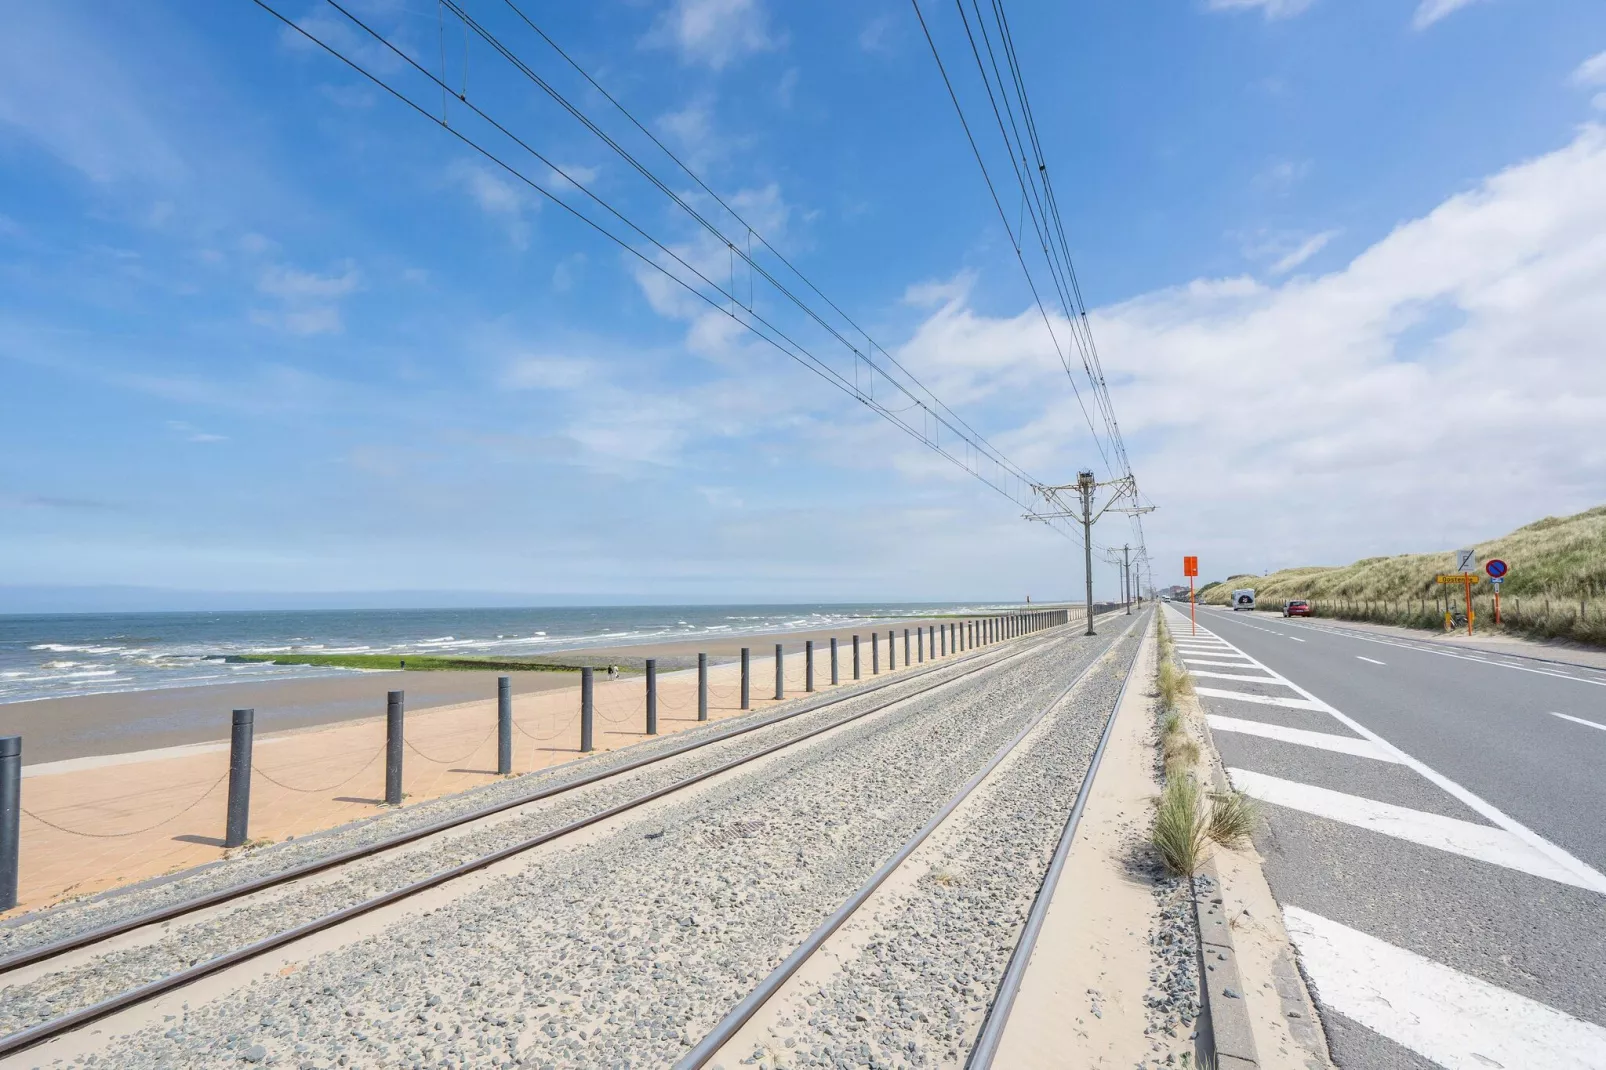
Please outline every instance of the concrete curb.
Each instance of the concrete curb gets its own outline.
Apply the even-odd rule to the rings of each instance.
[[[1218,1070],[1245,1070],[1259,1065],[1230,926],[1222,911],[1221,883],[1212,858],[1191,881],[1200,944],[1201,970],[1201,990]]]

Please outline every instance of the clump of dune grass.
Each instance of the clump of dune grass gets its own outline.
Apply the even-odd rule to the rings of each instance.
[[[1160,664],[1156,677],[1156,684],[1163,710],[1174,710],[1181,697],[1193,693],[1193,686],[1187,673],[1176,665],[1174,661],[1167,660]]]
[[[1190,774],[1198,763],[1201,753],[1198,744],[1183,732],[1178,732],[1163,737],[1161,746],[1163,766],[1167,782]]]
[[[1210,839],[1223,846],[1231,848],[1245,842],[1252,833],[1257,814],[1257,809],[1252,799],[1240,791],[1212,795],[1206,830]]]
[[[1207,824],[1201,793],[1191,776],[1181,775],[1168,778],[1157,807],[1151,842],[1165,869],[1176,876],[1190,876],[1196,872],[1203,859],[1208,837]]]

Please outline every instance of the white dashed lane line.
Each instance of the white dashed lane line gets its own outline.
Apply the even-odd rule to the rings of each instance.
[[[1381,661],[1363,656],[1357,655],[1357,659],[1376,665],[1382,666],[1387,664]]]
[[[1451,1070],[1488,1070],[1493,1067],[1557,1070],[1601,1070],[1606,1067],[1606,1029],[1295,906],[1284,906],[1284,920],[1303,967],[1318,983],[1323,1004]]]
[[[1581,718],[1562,713],[1552,711],[1552,715],[1565,720],[1605,731],[1606,731],[1606,724],[1599,723]]]

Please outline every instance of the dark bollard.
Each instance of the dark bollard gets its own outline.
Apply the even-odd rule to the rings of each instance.
[[[254,709],[235,709],[232,713],[232,723],[226,820],[225,848],[242,847],[247,842],[251,777],[254,713]]]
[[[904,647],[904,663],[906,668],[912,664],[913,660],[911,656],[911,643],[910,630],[906,628],[903,633]]]
[[[833,636],[830,640],[830,655],[831,677],[831,683],[834,687],[839,684],[838,655],[838,643],[837,638]]]
[[[879,673],[879,633],[873,632],[871,636],[872,672],[873,675]]]
[[[917,631],[917,636],[916,651],[918,663],[924,664],[925,658],[925,629],[920,627]]]
[[[9,910],[18,902],[21,803],[20,802],[22,736],[2,736],[0,740],[0,911]]]
[[[704,721],[708,720],[708,655],[704,653],[698,653],[698,721]]]
[[[858,681],[861,677],[860,664],[860,636],[855,633],[852,637],[852,657],[853,679]]]
[[[387,698],[386,772],[386,787],[385,802],[389,805],[400,805],[402,798],[403,738],[404,726],[404,691],[388,691]]]
[[[775,699],[780,700],[784,698],[784,660],[782,644],[776,643],[775,648]]]
[[[588,666],[581,669],[581,730],[580,749],[582,753],[588,753],[594,750],[594,670]]]
[[[746,710],[750,708],[750,648],[742,647],[740,661],[741,665],[740,708]]]
[[[511,677],[503,675],[498,678],[498,763],[497,772],[501,775],[508,775],[512,773],[513,722],[512,718]]]
[[[946,624],[941,627],[939,632],[941,652],[939,656],[946,657],[949,652],[949,636],[951,628],[951,624]]]
[[[806,639],[805,646],[805,692],[814,692],[814,642]]]
[[[889,671],[895,671],[897,666],[895,641],[896,637],[894,630],[889,630],[888,637],[888,653]],[[905,663],[906,667],[908,663],[907,652],[907,640],[908,636],[906,629],[905,634],[906,644],[905,652],[906,654]]]
[[[646,734],[655,735],[658,731],[656,659],[647,659],[645,663],[646,689]]]

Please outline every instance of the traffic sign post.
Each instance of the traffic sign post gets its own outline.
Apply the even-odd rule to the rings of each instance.
[[[1184,555],[1184,572],[1191,582],[1189,587],[1190,593],[1190,619],[1191,631],[1193,635],[1197,635],[1194,581],[1198,574],[1198,556]]]
[[[1504,560],[1496,558],[1485,563],[1485,572],[1489,577],[1494,589],[1494,619],[1496,624],[1501,624],[1500,601],[1500,590],[1502,582],[1509,570],[1507,564]]]
[[[1476,573],[1461,571],[1453,574],[1441,574],[1436,577],[1438,583],[1459,583],[1464,585],[1465,595],[1467,626],[1467,633],[1470,637],[1473,633],[1473,612],[1471,592],[1473,584],[1477,582],[1479,578]],[[1470,560],[1471,551],[1458,551],[1458,564],[1464,560]],[[1448,630],[1449,612],[1446,616]],[[1468,555],[1464,559],[1462,555]]]

